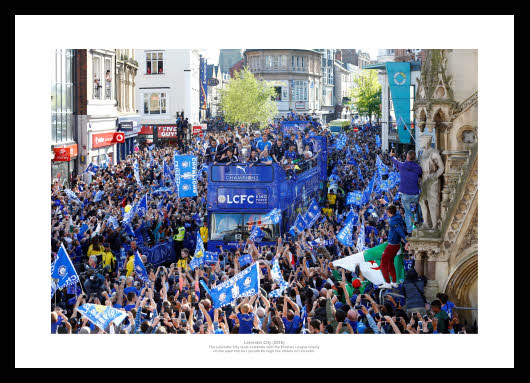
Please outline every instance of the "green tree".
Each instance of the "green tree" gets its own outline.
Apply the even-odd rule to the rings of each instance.
[[[246,66],[240,71],[236,72],[225,88],[221,89],[221,95],[220,106],[226,121],[236,125],[243,123],[248,124],[258,124],[263,127],[268,125],[278,112],[276,104],[272,99],[275,94],[275,88],[256,78]]]
[[[373,115],[380,119],[381,115],[380,105],[381,103],[381,86],[378,81],[376,70],[362,70],[354,79],[354,87],[351,94],[353,100],[353,104],[361,116],[368,116],[371,123]]]

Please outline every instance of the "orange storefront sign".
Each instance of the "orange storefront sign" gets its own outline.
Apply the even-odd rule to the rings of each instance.
[[[78,151],[77,144],[71,144],[73,145],[69,145],[62,147],[58,147],[54,148],[54,155],[55,153],[54,161],[70,161],[70,160],[78,155]]]

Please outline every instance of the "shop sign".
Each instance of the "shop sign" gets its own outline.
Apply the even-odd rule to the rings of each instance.
[[[70,150],[67,148],[54,148],[55,158],[54,156],[54,161],[70,161]]]
[[[158,126],[158,138],[175,138],[177,137],[178,129],[176,125],[172,125],[170,126]]]
[[[127,131],[133,130],[133,121],[126,121],[119,123],[120,130]]]
[[[98,148],[112,145],[112,144],[116,143],[115,138],[115,134],[116,133],[113,132],[109,133],[92,134],[92,148]]]
[[[72,145],[67,145],[63,147],[58,147],[54,148],[54,161],[69,161],[73,158],[77,157],[78,153],[78,149],[77,144],[70,144]],[[64,149],[68,155],[69,159],[57,159],[58,157],[57,157],[59,149]],[[66,158],[66,155],[62,152],[60,153],[63,153],[59,155],[59,158]]]

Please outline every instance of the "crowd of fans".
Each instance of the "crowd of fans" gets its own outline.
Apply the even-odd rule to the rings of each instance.
[[[202,172],[204,163],[237,163],[268,164],[276,162],[289,172],[315,157],[312,136],[327,136],[329,149],[335,142],[325,127],[312,125],[305,134],[293,133],[284,138],[276,124],[261,131],[230,127],[219,117],[209,122],[209,129],[205,137],[193,137],[190,142],[181,142],[178,147],[143,147],[120,163],[76,178],[71,188],[78,200],[73,200],[58,182],[51,187],[51,261],[63,243],[81,279],[80,285],[57,290],[52,298],[51,333],[103,333],[76,310],[84,302],[105,305],[126,311],[128,316],[119,327],[105,330],[117,333],[202,333],[215,334],[378,333],[452,333],[469,332],[473,329],[460,321],[452,303],[445,294],[439,294],[436,300],[428,302],[423,294],[426,279],[417,275],[413,262],[405,255],[406,277],[403,283],[379,295],[380,289],[365,278],[359,269],[351,271],[333,267],[333,260],[358,252],[355,246],[345,247],[335,238],[350,208],[346,203],[348,192],[364,189],[375,172],[377,154],[387,166],[393,167],[389,155],[376,146],[375,136],[381,132],[377,124],[363,126],[359,133],[348,132],[345,150],[328,150],[328,176],[335,175],[336,182],[329,182],[321,200],[323,222],[293,236],[286,234],[272,246],[249,243],[247,249],[242,241],[236,250],[221,249],[217,264],[191,270],[189,264],[195,249],[198,231],[205,245],[208,240],[206,198],[206,173]],[[219,309],[215,308],[199,280],[210,288],[232,277],[245,268],[239,264],[239,256],[248,251],[259,266],[260,294]],[[385,192],[374,192],[369,203],[356,209],[366,233],[366,247],[371,248],[388,240],[389,231],[387,207],[393,203],[401,216],[405,213],[396,188]],[[159,188],[172,186],[171,180],[164,176],[164,162],[170,164],[175,150],[180,154],[197,154],[199,176],[197,197],[181,199],[173,193],[151,193]],[[153,266],[146,255],[141,256],[151,284],[143,284],[134,270],[134,254],[164,243],[170,244],[175,254],[174,262]],[[121,223],[127,208],[138,202],[146,192],[151,194],[146,214],[132,219],[130,228],[112,224],[110,219],[114,217]],[[272,262],[277,257],[283,276],[290,286],[280,298],[269,298],[269,293],[278,287],[271,277]],[[139,164],[142,189],[136,182],[133,169],[135,159]],[[354,227],[353,239],[356,244],[360,227]],[[322,240],[322,245],[310,246],[316,238]],[[414,223],[422,218],[416,213]],[[349,164],[353,158],[358,166]],[[357,152],[355,144],[364,150]]]

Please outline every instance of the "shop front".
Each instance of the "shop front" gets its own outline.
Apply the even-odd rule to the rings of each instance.
[[[137,117],[128,117],[118,118],[117,122],[118,126],[117,131],[125,133],[125,142],[117,144],[117,162],[124,161],[127,156],[133,154],[136,145],[139,144],[138,136],[141,130],[141,127],[139,123],[139,116]]]
[[[178,144],[178,130],[177,125],[159,125],[155,127],[157,132],[156,131],[157,142],[161,144],[166,144],[175,148]]]
[[[77,173],[76,161],[78,154],[78,149],[77,144],[73,143],[74,144],[63,144],[54,146],[53,148],[51,164],[51,176],[52,184],[56,182],[69,188],[73,179]]]
[[[106,133],[91,133],[90,144],[91,142],[91,147],[88,158],[88,163],[91,162],[100,166],[103,165],[114,165],[115,161],[117,138],[119,135],[123,135],[123,133],[110,132]]]

